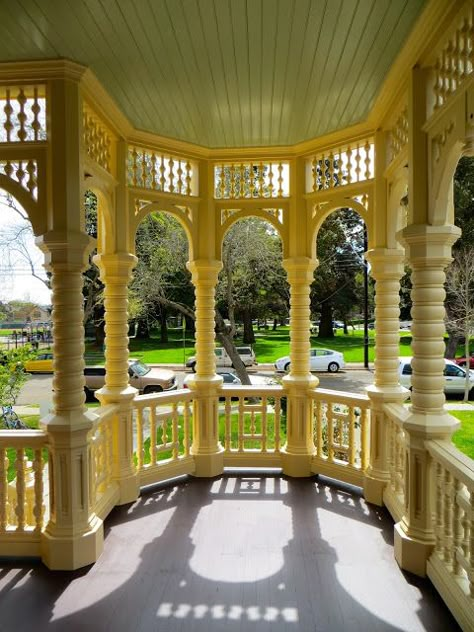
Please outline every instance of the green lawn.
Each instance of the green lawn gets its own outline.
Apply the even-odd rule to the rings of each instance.
[[[194,340],[186,339],[183,346],[183,335],[181,329],[169,330],[169,343],[161,343],[157,332],[149,340],[135,339],[130,339],[130,356],[152,364],[162,363],[177,364],[183,364],[186,359],[195,353],[194,348]],[[253,346],[258,363],[272,363],[278,358],[289,354],[290,344],[290,327],[279,327],[276,331],[268,330],[255,330],[256,341]],[[344,352],[346,362],[362,362],[364,350],[363,345],[363,330],[349,330],[347,336],[338,330],[333,338],[319,338],[315,335],[311,336],[311,347],[325,347]],[[87,364],[104,364],[104,353],[96,349],[92,343],[87,343],[85,356]],[[400,355],[405,356],[411,355],[411,332],[401,332]],[[375,337],[374,331],[369,331],[369,359],[373,362]],[[242,344],[242,340],[236,340],[236,344]]]
[[[474,411],[450,411],[450,414],[457,418],[461,421],[461,428],[453,434],[453,442],[458,448],[460,450],[472,459],[474,459]]]

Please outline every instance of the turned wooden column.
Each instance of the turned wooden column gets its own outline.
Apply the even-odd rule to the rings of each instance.
[[[210,477],[223,473],[223,448],[219,440],[218,411],[218,390],[222,383],[222,376],[216,375],[215,340],[215,291],[219,272],[222,266],[221,261],[211,260],[196,260],[188,263],[188,268],[192,274],[192,279],[195,289],[195,312],[196,318],[195,329],[196,373],[189,385],[193,390],[194,395],[193,422],[193,443],[191,449],[191,453],[194,457],[196,467],[195,476]]]
[[[314,453],[313,430],[313,403],[308,391],[318,385],[318,379],[310,373],[310,288],[318,261],[305,257],[285,259],[283,265],[287,273],[290,286],[290,349],[291,365],[290,374],[282,379],[287,394],[287,440],[282,449],[282,458],[283,472],[288,475],[302,477],[311,475],[311,459]]]

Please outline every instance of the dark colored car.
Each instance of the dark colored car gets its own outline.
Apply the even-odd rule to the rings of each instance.
[[[460,358],[455,358],[454,360],[456,364],[462,367],[466,367],[466,357],[462,357]],[[474,369],[474,354],[470,354],[472,355],[469,358],[469,367],[470,369]]]

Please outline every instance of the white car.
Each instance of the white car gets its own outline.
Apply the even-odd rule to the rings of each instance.
[[[464,394],[465,386],[466,371],[451,360],[445,359],[445,367],[444,371],[445,381],[445,386],[444,390],[446,394]],[[400,357],[399,372],[400,385],[410,389],[411,385],[412,366],[411,365],[412,357]],[[469,380],[471,398],[474,393],[474,371],[470,371]]]
[[[336,372],[345,367],[345,363],[343,354],[333,350],[322,348],[310,349],[310,371],[323,371]],[[276,360],[275,365],[276,370],[288,372],[290,370],[291,360],[289,355]]]

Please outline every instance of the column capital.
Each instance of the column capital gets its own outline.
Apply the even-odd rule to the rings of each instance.
[[[193,276],[193,279],[197,281],[206,281],[206,280],[215,282],[219,273],[222,268],[222,261],[211,259],[199,259],[187,262],[186,266]]]
[[[375,280],[394,279],[399,279],[403,274],[403,267],[406,256],[404,250],[401,248],[386,249],[388,248],[376,248],[368,251],[365,256],[366,260],[370,263],[371,269],[371,275]]]
[[[138,260],[135,255],[125,252],[119,252],[121,253],[105,254],[98,254],[93,257],[93,261],[99,268],[101,273],[101,277],[103,281],[115,278],[120,279],[120,283],[125,278],[127,281],[130,276],[133,269],[136,265]]]
[[[461,229],[454,225],[433,226],[424,224],[413,224],[408,226],[401,232],[401,236],[408,250],[409,261],[412,266],[420,265],[428,259],[431,266],[436,266],[445,267],[451,260],[451,250],[452,246],[461,234]]]
[[[52,265],[65,267],[63,269],[83,269],[87,266],[89,253],[91,252],[94,246],[95,240],[85,233],[78,231],[56,231],[54,230],[36,237],[35,242],[38,247],[45,254],[45,266],[48,270]]]
[[[313,283],[313,274],[319,264],[319,260],[308,257],[293,257],[291,258],[287,258],[283,260],[282,265],[287,273],[289,282]]]

